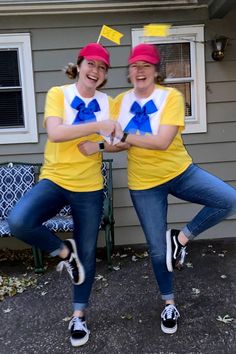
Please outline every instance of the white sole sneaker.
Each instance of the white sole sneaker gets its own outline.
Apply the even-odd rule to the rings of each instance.
[[[77,339],[70,338],[71,345],[74,347],[78,347],[83,345],[87,343],[89,339],[89,336],[90,332],[89,332],[82,338],[77,340]]]
[[[177,324],[172,328],[165,327],[161,322],[161,328],[162,332],[163,332],[167,334],[174,334],[177,330]]]
[[[70,251],[71,251],[70,255],[70,259],[62,260],[57,265],[56,269],[58,272],[62,272],[63,268],[65,267],[74,285],[79,285],[84,282],[85,278],[85,271],[83,266],[79,259],[77,251],[76,242],[72,239],[66,239],[68,240],[64,240],[71,245],[66,247],[70,247]],[[71,265],[72,261],[76,263],[76,267],[78,272],[78,281],[74,281],[73,269]]]
[[[169,272],[173,272],[172,259],[172,245],[171,234],[171,230],[167,230],[166,235],[166,265]]]
[[[74,239],[66,239],[71,243],[73,250],[73,252],[76,263],[79,270],[79,279],[78,283],[76,283],[72,282],[76,285],[79,285],[84,282],[85,278],[85,271],[83,266],[78,256],[77,247]]]

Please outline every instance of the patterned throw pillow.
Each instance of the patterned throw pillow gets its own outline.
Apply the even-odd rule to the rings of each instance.
[[[10,164],[7,166],[0,166],[0,219],[5,219],[9,214],[11,210],[23,195],[29,190],[30,190],[35,183],[35,178],[34,167],[30,165],[23,165],[15,166]]]
[[[60,216],[71,216],[71,209],[70,205],[67,205],[63,207],[58,214]]]

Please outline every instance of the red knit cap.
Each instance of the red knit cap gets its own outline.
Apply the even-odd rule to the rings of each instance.
[[[132,50],[128,60],[128,63],[131,64],[138,61],[144,61],[152,64],[156,64],[160,62],[160,55],[158,50],[156,46],[149,44],[143,43],[134,47]]]
[[[110,66],[110,55],[108,51],[102,45],[98,43],[88,43],[85,47],[81,49],[78,55],[79,58],[81,56],[88,60],[98,60],[102,61],[108,66]]]

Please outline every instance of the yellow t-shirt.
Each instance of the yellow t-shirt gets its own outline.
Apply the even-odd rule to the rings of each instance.
[[[84,156],[79,150],[77,145],[83,141],[88,140],[96,142],[100,141],[101,137],[97,134],[93,134],[84,137],[65,142],[55,143],[47,140],[45,149],[44,164],[41,170],[40,179],[48,179],[68,190],[73,191],[81,191],[81,192],[98,190],[103,188],[103,181],[101,173],[101,153],[97,153],[90,156]],[[91,100],[96,99],[101,111],[95,112],[96,120],[99,121],[109,118],[111,99],[105,94],[97,91],[92,98],[86,99],[80,96],[76,88],[75,84],[56,87],[49,89],[46,100],[44,119],[44,125],[47,118],[53,116],[62,118],[64,124],[73,124],[78,111],[70,106],[75,96],[79,97],[85,102],[86,106]]]
[[[181,93],[177,90],[172,88],[156,85],[154,92],[147,99],[143,99],[138,101],[141,107],[150,100],[154,101],[157,111],[149,115],[150,126],[152,130],[151,134],[158,135],[158,129],[159,125],[174,125],[179,126],[178,133],[167,150],[153,150],[132,146],[128,151],[128,185],[131,190],[139,190],[148,189],[162,184],[174,178],[186,170],[188,166],[193,162],[185,148],[181,136],[181,132],[184,128],[184,101]],[[134,94],[133,89],[119,95],[114,99],[112,109],[112,117],[119,121],[124,131],[134,116],[130,111],[132,105],[137,99]],[[135,133],[139,135],[139,131]]]

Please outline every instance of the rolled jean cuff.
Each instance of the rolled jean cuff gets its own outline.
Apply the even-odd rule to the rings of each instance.
[[[186,225],[182,230],[182,231],[186,237],[190,240],[194,239],[196,236],[192,234],[188,227]]]
[[[88,307],[88,303],[74,303],[73,305],[73,309],[74,311],[78,311],[86,309]]]
[[[174,298],[174,294],[173,293],[171,294],[165,294],[167,295],[162,294],[161,296],[162,300],[173,300]]]

